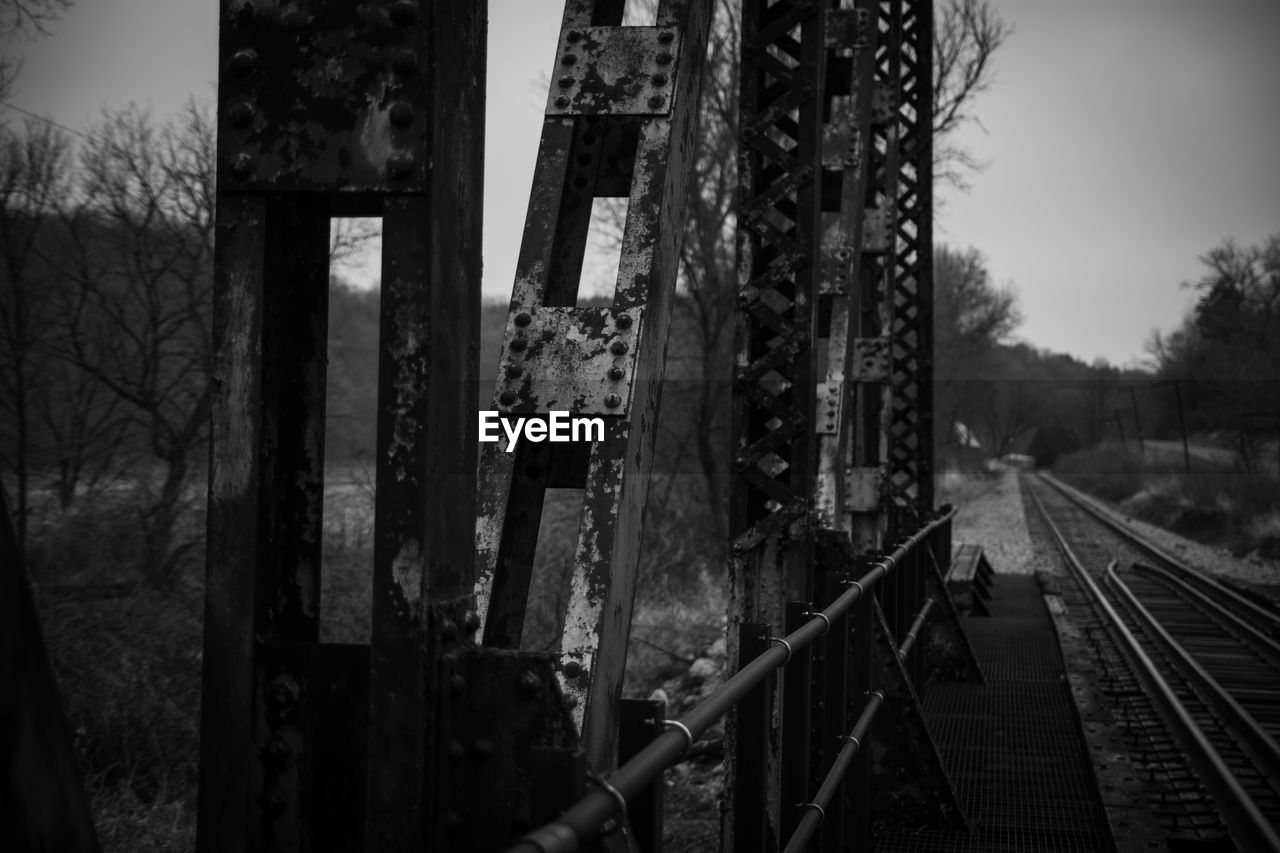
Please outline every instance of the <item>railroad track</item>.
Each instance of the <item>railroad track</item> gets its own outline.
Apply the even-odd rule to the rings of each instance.
[[[1280,850],[1280,641],[1280,617],[1168,555],[1054,480],[1036,477],[1025,481],[1075,584],[1066,597],[1075,614],[1088,614],[1084,628],[1095,647],[1116,722],[1143,781],[1144,795],[1171,840],[1216,845],[1213,849]]]

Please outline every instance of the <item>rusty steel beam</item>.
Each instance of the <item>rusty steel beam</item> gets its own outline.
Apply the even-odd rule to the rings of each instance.
[[[892,326],[890,431],[888,465],[886,480],[892,527],[902,533],[914,529],[933,508],[934,475],[932,356],[933,324],[932,157],[932,0],[894,0],[890,4],[899,36],[894,78],[889,81],[896,94],[895,99],[898,149],[896,214],[891,238],[897,243],[891,276]]]
[[[434,845],[444,832],[436,680],[449,677],[470,597],[474,472],[474,353],[478,335],[486,3],[472,0],[312,0],[283,4],[223,0],[221,4],[214,334],[217,343],[212,420],[198,834],[198,850],[402,850]],[[320,627],[330,218],[351,215],[382,217],[383,239],[372,632],[367,645],[319,643]]]
[[[818,463],[814,499],[817,526],[827,530],[851,530],[850,495],[846,467],[852,454],[856,429],[854,379],[869,369],[871,356],[857,345],[858,286],[862,252],[870,140],[870,113],[876,40],[875,5],[869,0],[854,9],[832,9],[828,14],[826,38],[827,62],[826,119],[823,130],[823,234],[820,291],[820,333],[825,344],[826,374],[817,391]]]
[[[63,710],[18,541],[12,525],[5,490],[0,485],[0,849],[95,853],[100,849],[76,757],[72,729]]]
[[[814,594],[811,533],[817,441],[814,390],[818,374],[819,286],[823,266],[822,241],[823,112],[829,2],[746,0],[742,7],[737,227],[739,305],[735,321],[735,369],[733,415],[733,476],[729,498],[732,545],[728,634],[731,660],[738,660],[738,624],[784,625],[786,601],[811,601]],[[726,798],[722,848],[735,849],[748,840],[737,836],[750,821],[763,819],[766,837],[776,845],[783,817],[780,799],[780,740],[767,738],[763,770],[766,780],[762,817],[735,814],[746,802],[735,793]],[[743,777],[749,762],[732,748],[726,758],[731,790],[754,784]]]
[[[524,622],[545,492],[549,488],[580,489],[583,497],[567,599],[555,648],[557,681],[581,736],[589,767],[601,772],[615,763],[617,722],[664,363],[696,131],[695,121],[711,10],[711,0],[662,0],[653,26],[622,26],[623,3],[613,0],[568,0],[565,8],[492,408],[507,416],[544,417],[552,410],[602,418],[603,440],[551,446],[522,442],[510,453],[497,444],[486,444],[481,454],[475,597],[483,623],[482,645],[494,649],[520,649],[526,641]],[[593,199],[614,196],[629,198],[616,286],[609,307],[578,306],[579,283]]]

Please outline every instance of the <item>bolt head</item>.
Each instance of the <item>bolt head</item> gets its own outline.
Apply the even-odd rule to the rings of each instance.
[[[246,179],[252,174],[253,168],[253,161],[250,155],[243,153],[235,156],[231,166],[231,171],[235,177],[242,180]]]
[[[502,405],[510,406],[516,402],[517,396],[516,392],[509,390],[505,390],[500,394],[499,399]]]
[[[624,378],[626,372],[620,367],[614,366],[608,369],[608,376],[611,380],[618,381]]]
[[[673,60],[673,56],[668,52],[661,52],[655,58],[658,65],[669,65]]]
[[[604,405],[609,408],[618,408],[621,404],[621,397],[617,394],[610,393],[604,398]]]
[[[659,33],[658,39],[660,43],[667,44],[671,43],[674,39],[674,34],[673,32],[665,30]]]
[[[567,34],[567,40],[572,43],[576,43],[580,41],[582,37],[582,35],[579,31],[573,30]]]
[[[454,642],[457,638],[457,625],[451,620],[445,620],[441,626],[441,639],[447,642]]]
[[[392,105],[389,112],[390,123],[397,128],[407,128],[412,125],[414,118],[414,112],[412,107],[409,103],[402,101],[398,101]]]
[[[567,108],[570,104],[570,99],[566,96],[561,95],[556,97],[554,101],[555,106],[562,109]]]
[[[517,683],[517,687],[520,692],[527,695],[532,695],[538,693],[542,688],[542,681],[535,673],[527,671],[521,674]]]
[[[461,675],[455,674],[450,677],[450,689],[453,695],[460,695],[466,690],[466,681]]]
[[[577,58],[575,54],[567,53],[561,59],[561,64],[567,67],[576,64]]]
[[[661,73],[653,75],[651,83],[655,86],[663,86],[667,84],[668,80],[668,75]]]
[[[253,106],[249,102],[243,101],[238,101],[229,108],[228,115],[231,124],[235,127],[244,129],[250,125],[254,117],[255,112]]]
[[[618,329],[627,329],[631,327],[633,322],[632,316],[628,314],[621,314],[616,319],[615,323]]]
[[[517,327],[526,327],[531,324],[532,318],[530,314],[526,312],[520,312],[514,317],[514,322]]]
[[[623,341],[616,341],[610,346],[610,351],[615,355],[622,355],[626,353],[628,349],[627,344]]]
[[[576,678],[582,673],[582,666],[580,662],[575,660],[565,661],[562,667],[562,671],[567,678]]]
[[[527,346],[527,342],[521,338],[517,338],[510,343],[510,350],[514,352],[521,352],[525,350]]]
[[[238,26],[246,26],[252,23],[256,13],[255,5],[247,0],[238,4],[232,10],[232,19]]]
[[[392,60],[392,67],[395,72],[403,76],[409,76],[416,72],[418,65],[418,56],[414,51],[406,49],[396,50]]]
[[[413,24],[417,21],[419,9],[417,3],[412,0],[398,0],[392,6],[390,14],[392,21],[399,26],[408,26]]]
[[[570,88],[575,82],[575,78],[566,74],[559,79],[558,84],[561,88]]]
[[[477,612],[471,611],[466,614],[464,621],[464,629],[467,634],[473,634],[479,629],[481,622]]]
[[[493,742],[486,738],[479,738],[471,745],[471,755],[479,761],[486,761],[493,756],[495,750]]]
[[[278,675],[268,686],[266,692],[266,698],[269,704],[278,710],[282,710],[293,704],[298,698],[300,692],[297,683],[289,675]]]
[[[285,810],[288,802],[287,797],[281,788],[277,787],[272,789],[266,800],[266,807],[269,812],[276,815],[282,814]]]
[[[523,368],[519,365],[508,365],[505,370],[505,374],[508,379],[516,379],[523,375]]]
[[[236,78],[245,78],[251,75],[256,68],[258,58],[256,51],[248,48],[234,52],[229,62],[229,69]]]
[[[414,165],[413,156],[406,152],[401,151],[393,153],[388,159],[387,164],[389,174],[393,177],[398,178],[402,178],[407,176],[412,172]]]

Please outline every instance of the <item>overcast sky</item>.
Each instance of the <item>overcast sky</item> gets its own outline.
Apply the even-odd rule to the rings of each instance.
[[[976,104],[983,125],[965,130],[961,141],[987,166],[965,194],[944,190],[936,240],[985,252],[997,282],[1015,286],[1026,318],[1018,336],[1038,346],[1124,365],[1139,357],[1151,329],[1174,327],[1194,297],[1179,284],[1201,275],[1196,257],[1228,237],[1251,244],[1280,228],[1280,4],[1280,0],[994,0],[1016,31],[997,57],[997,85]],[[190,94],[213,101],[216,76],[217,0],[80,0],[46,39],[5,46],[26,56],[14,104],[78,129],[91,124],[101,108],[138,102],[159,117],[177,110]],[[484,239],[486,296],[509,295],[546,96],[537,84],[553,62],[561,0],[490,0],[489,86]]]

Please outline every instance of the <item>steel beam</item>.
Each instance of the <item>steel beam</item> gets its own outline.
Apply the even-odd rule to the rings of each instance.
[[[314,0],[285,4],[223,0],[221,5],[214,331],[217,349],[212,422],[198,839],[198,850],[402,850],[432,846],[442,830],[435,696],[469,601],[474,503],[474,352],[478,334],[486,3],[472,0]],[[329,237],[332,216],[381,216],[383,239],[372,632],[367,646],[318,643],[320,612]]]
[[[498,649],[521,649],[544,493],[550,487],[582,489],[583,497],[569,590],[554,651],[558,657],[556,679],[580,732],[589,767],[603,772],[616,758],[617,722],[660,396],[688,187],[692,171],[697,109],[712,2],[708,0],[663,0],[652,27],[621,27],[623,4],[614,0],[569,0],[565,8],[492,408],[506,415],[541,417],[554,410],[600,416],[604,423],[604,439],[555,447],[523,442],[513,452],[488,444],[481,457],[475,595],[484,624],[483,645]],[[629,197],[617,282],[609,307],[578,306],[580,277],[593,199],[612,196]]]

